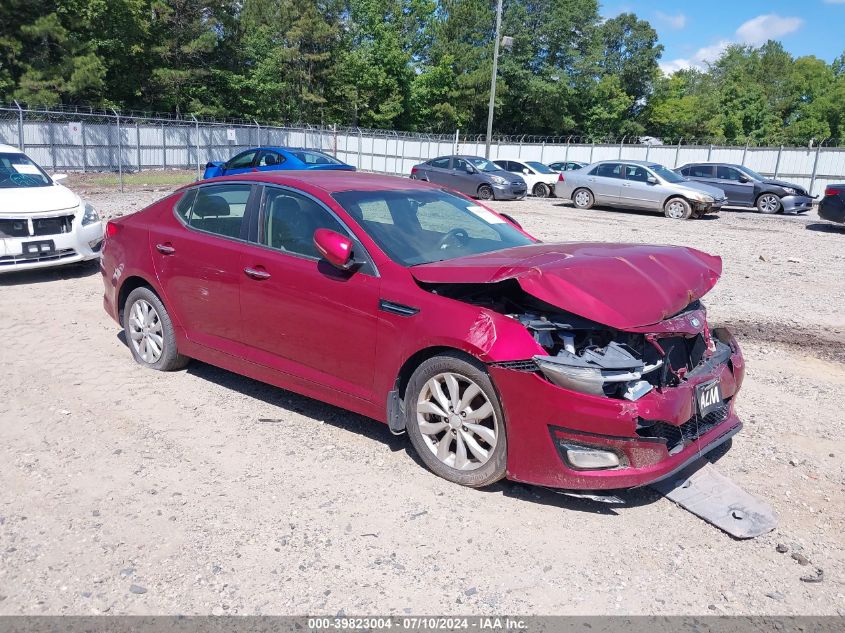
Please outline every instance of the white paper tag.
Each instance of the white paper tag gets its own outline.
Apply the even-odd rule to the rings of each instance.
[[[505,223],[506,221],[502,218],[482,207],[474,205],[467,207],[468,210],[487,222],[491,224]]]
[[[29,164],[13,164],[12,166],[17,172],[21,174],[32,175],[41,175],[40,171],[35,165]]]

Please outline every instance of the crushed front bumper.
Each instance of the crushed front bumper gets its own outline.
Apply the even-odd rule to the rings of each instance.
[[[814,198],[808,196],[796,195],[789,195],[781,198],[783,213],[788,214],[803,213],[812,210],[814,202]]]
[[[724,331],[723,342],[731,347],[727,361],[691,373],[684,382],[675,387],[652,391],[634,402],[585,394],[565,389],[552,384],[536,373],[495,365],[490,366],[490,372],[500,394],[507,423],[508,451],[507,469],[509,478],[528,483],[569,490],[603,490],[640,487],[667,477],[698,457],[722,444],[742,427],[734,409],[734,398],[744,378],[744,360],[735,340]],[[616,453],[620,463],[618,467],[602,470],[577,470],[568,464],[561,451],[563,444]],[[695,387],[719,379],[724,406],[703,419],[696,414]]]
[[[508,183],[503,185],[496,184],[492,184],[494,191],[494,199],[499,200],[511,200],[524,198],[527,194],[527,185]]]
[[[10,272],[42,268],[96,259],[99,257],[103,239],[103,222],[98,221],[82,226],[83,211],[73,209],[62,212],[31,214],[24,216],[3,216],[0,220],[12,226],[13,236],[6,233],[0,234],[0,274]]]

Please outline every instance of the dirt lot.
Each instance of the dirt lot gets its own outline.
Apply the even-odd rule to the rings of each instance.
[[[483,491],[462,489],[430,474],[415,462],[407,441],[370,420],[196,362],[178,374],[155,373],[137,367],[101,306],[101,281],[95,266],[7,276],[0,279],[0,362],[0,614],[178,613],[253,614],[475,613],[572,614],[845,614],[845,416],[841,415],[845,394],[845,232],[815,217],[769,217],[727,210],[718,218],[676,223],[655,215],[604,211],[581,212],[553,200],[495,203],[543,240],[602,240],[685,244],[723,256],[725,276],[707,299],[712,321],[735,326],[749,362],[746,383],[737,405],[746,426],[717,468],[772,504],[781,518],[776,532],[752,541],[736,541],[648,490],[624,494],[625,505],[611,507],[507,482]],[[132,212],[164,194],[139,187],[123,194],[72,179],[107,216]],[[822,583],[803,582],[822,568]],[[803,567],[791,554],[811,561]]]

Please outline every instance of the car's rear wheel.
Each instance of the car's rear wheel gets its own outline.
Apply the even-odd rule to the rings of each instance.
[[[486,184],[482,184],[478,189],[478,199],[489,201],[494,199],[494,193],[493,189],[490,185]]]
[[[549,196],[550,192],[550,188],[547,184],[543,183],[537,183],[533,188],[532,192],[535,197],[541,198],[545,198]]]
[[[139,287],[132,291],[127,298],[123,313],[123,323],[128,346],[136,362],[146,367],[161,371],[171,371],[183,368],[191,360],[178,352],[172,321],[164,305],[156,294],[149,287]]]
[[[507,448],[503,414],[498,397],[487,373],[480,364],[472,363],[456,355],[444,354],[432,358],[422,363],[413,374],[406,389],[404,402],[407,432],[414,448],[426,466],[436,474],[452,482],[471,487],[484,487],[505,477]]]
[[[756,202],[756,206],[759,212],[766,214],[776,214],[781,210],[782,206],[780,199],[777,195],[769,193],[765,193],[758,197]]]
[[[572,196],[573,205],[580,209],[590,209],[594,203],[594,196],[588,189],[580,188],[581,189],[576,189]]]
[[[667,218],[684,220],[690,218],[693,212],[691,206],[688,201],[682,198],[676,197],[668,200],[664,206],[664,213]]]

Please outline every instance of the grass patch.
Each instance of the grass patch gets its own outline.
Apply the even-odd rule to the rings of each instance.
[[[123,181],[125,186],[163,186],[187,184],[196,180],[196,171],[167,171],[145,171],[123,174]],[[85,181],[91,185],[112,187],[120,185],[120,174],[108,173],[88,176]]]

